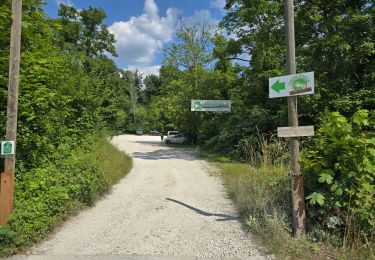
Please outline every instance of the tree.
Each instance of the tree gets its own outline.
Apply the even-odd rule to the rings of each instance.
[[[315,3],[308,1],[297,1],[296,10],[297,50],[300,56],[298,65],[302,70],[314,70],[317,83],[316,91],[318,95],[307,98],[307,107],[313,111],[311,118],[325,108],[338,111],[350,117],[358,109],[375,109],[375,103],[375,79],[375,46],[374,41],[375,35],[374,22],[375,12],[374,1],[368,0],[350,1],[346,0]]]
[[[309,71],[315,71],[316,87],[316,95],[301,97],[299,103],[303,121],[307,123],[314,123],[318,114],[326,108],[342,111],[348,115],[358,108],[372,109],[375,105],[375,100],[369,97],[374,96],[374,60],[375,46],[372,42],[374,37],[374,6],[372,1],[355,1],[343,0],[331,2],[314,2],[301,0],[295,3],[296,44],[297,66],[298,72]],[[251,54],[249,76],[252,82],[251,91],[254,102],[276,112],[281,111],[280,102],[275,100],[271,102],[267,100],[268,84],[268,77],[285,74],[285,58],[283,15],[282,1],[260,1],[228,0],[225,7],[228,11],[221,24],[230,33],[235,33],[238,39],[233,42],[238,47],[228,46],[228,52],[235,56],[245,52]]]
[[[58,15],[62,17],[61,20],[62,27],[61,32],[63,39],[62,43],[69,43],[73,45],[74,46],[78,45],[79,39],[80,39],[80,35],[81,25],[78,19],[79,15],[79,13],[74,7],[65,5],[64,4],[60,4],[60,8],[58,12]]]
[[[115,56],[117,56],[114,45],[115,41],[114,35],[109,32],[107,25],[103,24],[103,21],[106,17],[105,11],[99,8],[89,7],[80,11],[73,7],[62,4],[60,4],[59,16],[62,16],[59,20],[62,26],[61,34],[63,42],[71,45],[77,49],[75,50],[82,51],[88,57],[97,57],[107,52]]]
[[[150,104],[150,103],[154,97],[158,96],[160,94],[161,86],[161,78],[158,76],[152,74],[146,76],[143,81],[144,87],[143,94],[144,92],[145,100],[145,104]]]
[[[84,9],[79,12],[80,16],[80,20],[83,26],[82,33],[82,42],[81,47],[88,57],[98,56],[106,51],[110,53],[114,56],[117,56],[114,45],[115,41],[114,35],[109,33],[108,26],[104,25],[103,21],[106,17],[105,12],[99,8],[95,8],[90,6],[88,9]]]
[[[146,112],[140,101],[140,97],[143,96],[142,89],[142,75],[137,71],[125,71],[121,70],[120,73],[121,73],[122,81],[128,86],[126,91],[129,97],[130,101],[127,110],[129,115],[132,117],[127,119],[127,131],[134,131],[138,128],[144,128],[145,122]]]

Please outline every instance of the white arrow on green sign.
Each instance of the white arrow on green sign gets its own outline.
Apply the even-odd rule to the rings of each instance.
[[[314,72],[305,72],[307,73],[294,74],[290,75],[271,78],[269,80],[269,98],[292,96],[302,95],[309,94],[314,94]]]
[[[231,101],[229,100],[191,100],[191,111],[198,111],[217,112],[230,112],[231,110]]]

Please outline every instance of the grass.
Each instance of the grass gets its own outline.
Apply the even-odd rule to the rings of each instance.
[[[214,162],[213,165],[219,169],[229,196],[233,201],[242,217],[244,222],[261,241],[267,250],[271,253],[282,259],[319,259],[319,254],[318,245],[309,241],[306,237],[298,239],[291,237],[291,199],[290,180],[286,172],[286,168],[280,165],[276,167],[268,166],[264,166],[254,167],[247,163],[242,163]]]
[[[245,142],[241,144],[247,158],[245,163],[239,163],[233,162],[225,156],[206,150],[199,150],[200,155],[218,169],[218,173],[221,175],[228,194],[237,208],[245,224],[262,242],[268,252],[273,254],[279,259],[374,259],[373,249],[360,245],[349,248],[335,248],[328,242],[318,242],[308,234],[300,238],[293,237],[291,226],[291,178],[287,175],[288,167],[288,145],[279,139],[275,138],[268,141],[264,138],[260,137],[257,144]]]
[[[103,174],[106,182],[110,187],[116,183],[126,175],[131,170],[132,166],[132,159],[128,155],[123,152],[119,151],[116,147],[110,144],[107,139],[101,138],[97,145],[98,149],[95,149],[91,155],[93,159],[97,159],[99,163],[98,167]]]
[[[35,243],[40,241],[48,235],[66,219],[70,216],[76,214],[82,209],[88,206],[92,206],[98,198],[110,189],[110,187],[126,175],[132,167],[132,162],[131,158],[111,145],[105,136],[99,135],[94,135],[85,139],[79,147],[73,151],[66,148],[56,154],[56,160],[48,162],[38,168],[23,172],[19,172],[16,179],[14,209],[8,224],[0,227],[0,256],[7,256],[11,254],[23,252],[28,247]]]

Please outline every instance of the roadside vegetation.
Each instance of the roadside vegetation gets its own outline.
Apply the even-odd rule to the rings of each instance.
[[[104,135],[92,135],[87,138],[80,147],[71,152],[59,155],[53,162],[46,163],[41,167],[34,168],[24,172],[18,172],[15,189],[14,211],[7,225],[0,227],[0,255],[7,255],[21,252],[25,248],[41,240],[63,221],[71,215],[88,206],[92,206],[99,197],[109,190],[111,186],[128,173],[132,164],[131,158],[111,145]]]
[[[344,169],[336,176],[332,176],[331,186],[340,181],[341,187],[346,185],[352,187],[352,198],[345,200],[340,197],[336,197],[333,189],[325,189],[325,194],[321,194],[322,201],[307,204],[307,236],[296,238],[292,237],[291,194],[291,178],[288,174],[289,165],[288,156],[289,152],[287,142],[274,136],[268,138],[259,135],[256,143],[242,143],[241,148],[246,154],[244,162],[235,162],[229,158],[212,151],[201,150],[200,154],[218,169],[217,173],[221,175],[229,197],[233,200],[245,224],[261,241],[267,251],[275,255],[280,259],[374,259],[375,240],[373,227],[368,223],[372,220],[374,207],[372,193],[363,190],[369,183],[358,178],[359,183],[352,185],[356,181],[351,179],[349,183],[344,182],[353,176],[347,174],[349,169]],[[306,170],[305,176],[307,192],[316,191],[316,183],[325,183],[322,177],[326,171],[331,171],[327,166],[327,169],[314,172]],[[349,124],[343,117],[336,114],[330,114],[331,120],[324,125],[318,134],[320,142],[331,142],[329,134],[333,135],[332,118],[341,118],[343,124]],[[336,144],[329,144],[322,146],[320,151],[333,148],[337,148]],[[355,145],[347,146],[345,153],[340,153],[339,157],[347,154],[348,150],[355,149]],[[366,162],[369,157],[361,157],[359,165]],[[368,213],[372,216],[367,218],[356,215]],[[335,134],[336,136],[342,134],[339,129]],[[366,219],[367,223],[359,222],[360,219]],[[348,141],[356,137],[347,137]],[[366,179],[366,173],[360,176]],[[312,174],[318,174],[314,179]],[[337,153],[330,156],[337,157]],[[325,162],[317,160],[320,164]],[[358,115],[354,120],[362,116]],[[305,169],[310,169],[306,165]]]
[[[108,140],[108,133],[122,131],[127,117],[132,115],[130,105],[131,101],[128,92],[132,73],[121,70],[104,53],[116,54],[114,47],[114,37],[103,23],[105,16],[104,10],[92,7],[78,11],[73,7],[62,5],[57,19],[49,19],[41,9],[43,1],[23,0],[22,43],[18,127],[14,209],[8,224],[0,227],[0,256],[13,254],[34,243],[41,240],[66,218],[83,208],[91,205],[115,183],[129,172],[132,165],[131,159],[111,145]],[[0,2],[0,91],[0,136],[4,137],[5,129],[11,13],[11,0],[5,0]]]
[[[286,258],[288,254],[296,258],[374,258],[375,230],[375,122],[375,68],[374,21],[375,7],[373,1],[295,1],[296,59],[298,72],[315,71],[315,94],[298,96],[299,125],[315,125],[315,137],[301,139],[302,154],[300,159],[305,182],[307,238],[299,240],[291,238],[290,202],[289,151],[288,145],[274,137],[277,127],[288,125],[287,106],[286,98],[269,98],[268,78],[286,74],[286,58],[283,1],[259,1],[227,0],[225,6],[226,14],[218,27],[205,22],[191,25],[182,21],[176,34],[177,40],[165,48],[162,68],[159,76],[145,83],[146,88],[138,96],[148,96],[151,90],[155,91],[151,98],[139,99],[141,105],[145,107],[149,118],[145,118],[145,129],[180,130],[202,148],[223,154],[235,163],[219,163],[230,195],[237,204],[246,221],[272,251]],[[230,113],[191,112],[190,103],[191,99],[214,100],[232,100],[232,109]]]
[[[225,7],[226,14],[218,27],[206,22],[193,24],[181,21],[173,42],[165,48],[160,74],[143,77],[140,73],[120,70],[108,56],[116,56],[114,37],[103,22],[106,13],[99,8],[90,7],[80,10],[62,4],[57,19],[50,19],[43,13],[41,0],[23,0],[22,46],[17,149],[17,180],[15,210],[9,224],[0,228],[0,247],[2,254],[14,252],[26,245],[39,240],[64,218],[84,205],[90,205],[131,167],[131,162],[107,143],[102,131],[131,132],[141,129],[146,133],[152,130],[163,132],[178,130],[186,134],[192,144],[226,155],[214,164],[221,169],[228,191],[249,227],[261,237],[267,247],[282,258],[374,258],[375,230],[375,113],[375,4],[369,0],[311,1],[295,0],[295,11],[297,72],[315,71],[315,94],[298,97],[299,125],[315,125],[316,133],[314,137],[302,139],[302,171],[304,175],[307,213],[307,237],[299,239],[291,238],[289,160],[287,143],[274,137],[276,128],[288,124],[286,99],[268,97],[268,78],[285,74],[285,37],[282,1],[261,1],[227,0]],[[4,136],[8,72],[9,39],[11,19],[10,0],[0,1],[0,135]],[[231,100],[233,110],[229,113],[210,113],[190,112],[190,99]],[[112,170],[118,164],[119,172]]]

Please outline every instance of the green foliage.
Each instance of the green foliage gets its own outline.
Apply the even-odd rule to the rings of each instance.
[[[291,227],[291,180],[286,174],[288,167],[283,161],[277,162],[269,159],[273,157],[283,157],[288,150],[286,146],[276,142],[270,142],[263,136],[259,136],[257,150],[251,145],[245,146],[241,149],[248,149],[246,154],[253,155],[257,160],[248,159],[250,163],[231,163],[228,157],[224,158],[204,150],[202,155],[209,160],[217,168],[221,174],[229,196],[234,202],[245,223],[257,237],[261,239],[265,249],[280,259],[372,259],[371,239],[367,245],[362,242],[352,247],[342,248],[334,247],[329,243],[322,243],[316,238],[324,238],[339,245],[342,241],[329,233],[342,225],[341,219],[331,215],[326,229],[313,228],[310,226],[307,235],[299,238],[293,238]],[[320,202],[322,197],[317,193],[310,196]],[[350,236],[356,236],[352,232]],[[263,152],[258,154],[258,150]]]
[[[321,111],[338,111],[325,120],[316,137],[302,142],[301,147],[308,152],[308,159],[305,163],[309,214],[307,220],[309,232],[321,234],[336,245],[343,244],[349,236],[355,237],[363,231],[367,234],[373,233],[374,213],[373,202],[374,198],[373,175],[373,117],[367,112],[375,109],[374,45],[374,1],[307,1],[295,0],[296,58],[298,72],[315,71],[315,95],[299,96],[299,125],[316,125],[319,121]],[[177,34],[177,43],[170,45],[164,52],[163,66],[160,71],[160,88],[152,93],[145,118],[149,125],[159,129],[163,126],[172,126],[186,133],[191,139],[207,148],[222,152],[238,161],[248,161],[260,167],[266,157],[270,161],[263,163],[278,165],[288,162],[288,155],[284,154],[278,158],[267,154],[270,150],[263,151],[258,137],[259,133],[276,149],[280,149],[271,138],[277,127],[287,125],[287,107],[285,99],[268,99],[268,78],[285,74],[285,35],[283,1],[263,1],[227,0],[225,8],[227,12],[221,24],[230,36],[219,35],[199,24],[190,27],[183,24]],[[232,103],[232,113],[191,113],[190,108],[190,99],[230,99]],[[242,60],[244,65],[248,58],[248,66],[233,65],[232,60]],[[325,231],[316,227],[316,222],[321,223]],[[350,122],[339,114],[352,118]]]
[[[299,32],[296,41],[301,54],[299,61],[300,68],[313,70],[316,76],[319,95],[308,99],[307,104],[317,115],[324,108],[340,112],[345,115],[351,116],[353,112],[359,109],[373,109],[375,105],[374,92],[374,62],[375,46],[373,40],[375,36],[374,23],[374,6],[373,1],[364,0],[356,1],[341,0],[332,2],[313,2],[299,1],[296,5],[296,31]]]
[[[144,99],[145,104],[150,104],[153,98],[154,98],[160,94],[161,82],[161,78],[155,75],[151,75],[153,74],[146,76],[144,80],[143,79],[143,83],[145,87],[144,93],[145,95],[145,101]]]
[[[126,174],[130,169],[132,164],[130,158],[109,144],[105,137],[94,135],[84,140],[79,148],[66,146],[55,152],[55,161],[45,164],[41,167],[25,171],[18,171],[15,189],[14,210],[7,225],[0,227],[0,255],[7,254],[41,240],[62,220],[82,206],[91,206],[99,196]]]
[[[303,164],[307,182],[307,192],[312,194],[306,197],[310,204],[309,211],[310,217],[322,225],[331,229],[335,226],[335,230],[343,226],[341,236],[345,235],[346,229],[354,228],[350,222],[353,216],[356,220],[356,227],[369,236],[375,227],[375,186],[374,182],[375,174],[375,125],[374,114],[370,114],[368,110],[358,110],[350,120],[336,112],[323,114],[321,126],[315,137],[314,144],[309,146],[304,156]],[[337,219],[334,225],[332,227],[332,219]]]
[[[307,220],[309,233],[321,234],[336,245],[345,244],[349,237],[359,237],[362,231],[367,235],[373,233],[374,222],[373,151],[373,116],[368,113],[375,108],[374,46],[374,6],[372,1],[300,1],[295,1],[296,59],[298,72],[315,71],[315,95],[299,96],[299,125],[316,125],[319,121],[321,111],[338,111],[325,121],[315,138],[303,141],[301,145],[308,155],[305,166],[309,215]],[[160,129],[164,126],[172,126],[186,133],[191,139],[207,148],[222,152],[238,161],[248,161],[257,166],[285,164],[289,159],[287,154],[277,157],[271,155],[280,148],[272,137],[276,128],[287,124],[287,107],[285,99],[268,99],[268,78],[285,74],[285,35],[283,1],[261,1],[227,0],[225,8],[227,12],[221,24],[222,28],[237,37],[229,37],[208,32],[200,23],[190,27],[183,24],[177,34],[177,43],[170,45],[164,52],[163,66],[160,71],[161,87],[152,93],[151,101],[146,108],[148,124]],[[230,99],[232,103],[232,113],[191,113],[190,108],[190,99]],[[233,64],[231,60],[248,60],[248,67]],[[272,148],[263,150],[267,141]],[[259,132],[263,137],[265,142],[259,142]],[[317,227],[316,223],[322,223],[323,230]],[[350,122],[339,114],[352,118]]]
[[[63,40],[62,46],[68,49],[72,48],[75,50],[82,51],[88,57],[96,57],[108,52],[114,56],[117,56],[114,45],[115,41],[114,35],[110,34],[107,25],[103,24],[103,20],[107,17],[103,9],[97,8],[91,6],[85,9],[79,11],[72,6],[67,6],[63,4],[60,4],[59,16],[62,16],[58,20],[62,26],[61,27],[61,36]]]
[[[23,8],[22,44],[19,93],[16,185],[15,190],[14,211],[8,225],[0,227],[0,254],[8,254],[42,239],[65,217],[84,205],[91,206],[100,194],[104,192],[130,169],[131,163],[129,158],[115,149],[103,138],[96,134],[104,129],[124,130],[130,101],[127,91],[129,83],[120,77],[120,71],[111,59],[105,56],[104,52],[114,53],[114,37],[102,22],[105,17],[103,10],[95,8],[84,9],[79,11],[72,7],[62,6],[59,13],[63,18],[47,19],[41,8],[42,0],[23,0]],[[10,8],[10,0],[0,2],[0,91],[0,137],[5,135],[5,115],[6,109],[11,15]],[[115,170],[109,167],[110,164],[118,166]],[[103,158],[104,164],[97,158]]]
[[[32,187],[29,191],[19,194],[19,208],[25,208],[30,197],[34,196],[35,212],[17,211],[13,221],[25,229],[25,237],[18,236],[14,229],[0,228],[0,241],[9,244],[22,244],[36,229],[35,238],[40,239],[56,222],[54,215],[60,218],[75,207],[68,198],[75,197],[78,203],[92,204],[98,194],[122,174],[103,178],[104,165],[98,165],[78,152],[73,157],[70,151],[88,144],[86,137],[102,128],[110,128],[117,132],[134,131],[138,128],[163,131],[180,130],[186,133],[192,141],[223,152],[239,161],[248,161],[267,172],[271,166],[280,167],[289,159],[287,155],[276,156],[284,146],[272,139],[272,133],[278,126],[287,125],[287,107],[284,99],[268,99],[268,77],[285,74],[285,37],[282,1],[226,0],[227,12],[221,24],[222,28],[236,37],[230,39],[218,34],[217,28],[203,24],[188,25],[181,23],[175,42],[165,49],[160,76],[148,76],[143,81],[139,72],[126,72],[119,69],[103,53],[115,55],[114,37],[103,22],[106,15],[100,8],[91,7],[81,10],[61,4],[58,19],[47,19],[41,8],[42,0],[23,0],[22,55],[19,104],[19,135],[17,141],[17,176],[20,190]],[[317,124],[320,111],[337,111],[344,115],[328,112],[312,146],[309,141],[302,144],[306,151],[305,164],[309,209],[308,227],[323,237],[349,238],[356,228],[367,235],[373,231],[375,214],[372,202],[374,198],[374,120],[371,112],[375,108],[374,17],[374,4],[370,0],[309,1],[295,0],[295,11],[297,67],[299,71],[315,71],[316,94],[299,97],[300,125]],[[8,72],[10,27],[11,21],[10,0],[0,1],[0,134],[4,135]],[[275,191],[282,198],[277,182],[284,183],[285,179],[265,174],[255,177],[256,170],[247,176],[235,175],[244,182],[240,194],[249,194],[249,190],[260,198],[268,195],[244,179],[249,178],[262,189]],[[191,113],[190,99],[231,99],[232,113]],[[272,213],[267,209],[260,226],[268,228],[270,234],[276,234],[286,222],[275,221],[286,216]],[[261,208],[254,216],[261,219],[264,205],[255,203],[250,210],[244,206],[246,213]],[[230,61],[242,59],[244,53],[248,57],[248,66],[235,65]],[[74,184],[64,177],[76,172]],[[315,221],[321,223],[328,231],[315,228]],[[24,225],[23,221],[29,218],[30,223]]]
[[[310,201],[308,202],[312,205],[314,205],[318,203],[321,207],[324,204],[325,198],[321,193],[314,192],[305,198]],[[319,177],[319,182],[321,183],[320,179]]]
[[[103,47],[88,56],[81,52],[78,45],[82,43],[81,39],[74,41],[64,36],[64,29],[69,30],[72,21],[64,20],[69,18],[79,23],[80,31],[88,27],[97,27],[98,32],[91,31],[92,34],[100,34],[103,27],[102,20],[104,14],[100,11],[95,9],[84,10],[88,17],[84,25],[74,19],[78,14],[74,8],[63,6],[59,13],[64,17],[56,20],[47,20],[44,16],[39,1],[25,1],[24,7],[23,21],[27,23],[22,32],[22,44],[20,81],[18,141],[17,158],[20,163],[20,167],[32,168],[53,159],[53,151],[69,143],[78,143],[87,134],[105,127],[117,129],[124,129],[129,99],[127,92],[128,83],[120,78],[119,71],[114,62],[101,54],[105,51],[109,51],[105,46],[100,44],[101,39],[96,39],[99,45]],[[0,135],[4,135],[5,118],[7,91],[7,83],[9,44],[9,37],[0,47],[0,86],[1,122]],[[9,16],[9,2],[0,4],[0,9],[5,18]],[[8,35],[10,28],[5,26],[6,22],[2,28],[2,35]],[[98,12],[100,17],[91,21],[91,12],[96,18]],[[89,26],[90,20],[95,26]],[[94,36],[91,40],[95,40]]]
[[[263,151],[262,156],[258,157],[258,166],[255,167],[251,164],[223,162],[222,158],[219,161],[211,158],[215,167],[219,169],[219,172],[222,176],[229,196],[234,202],[243,219],[246,226],[250,228],[252,232],[260,238],[267,251],[281,259],[322,259],[319,255],[321,249],[317,244],[310,241],[305,237],[304,238],[296,239],[291,236],[291,230],[290,226],[291,218],[290,210],[291,206],[290,185],[290,180],[286,173],[288,167],[283,163],[273,164],[268,156],[272,154],[282,157],[286,151],[286,147],[280,149],[276,148],[281,144],[268,143],[264,137],[260,136],[260,139],[256,141],[259,145],[259,150]],[[253,154],[257,151],[250,151],[255,147],[246,146],[249,150],[247,154]],[[332,255],[332,251],[326,251],[321,255]]]
[[[341,0],[332,2],[294,1],[295,7],[295,18],[297,67],[298,71],[315,71],[315,77],[316,95],[301,97],[299,102],[300,106],[301,120],[305,123],[316,123],[320,112],[327,108],[351,116],[353,111],[360,109],[372,110],[375,106],[374,79],[374,47],[373,40],[375,36],[374,25],[374,6],[372,1],[354,1]],[[268,100],[268,78],[276,75],[285,74],[285,37],[282,1],[260,1],[228,0],[226,4],[227,13],[221,24],[228,31],[237,35],[237,40],[230,39],[225,49],[234,59],[244,52],[250,55],[250,68],[244,72],[248,74],[250,88],[244,91],[252,94],[249,104],[257,104],[272,111],[271,115],[279,113],[277,120],[285,120],[285,114],[281,113],[285,104],[275,100]]]

